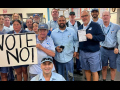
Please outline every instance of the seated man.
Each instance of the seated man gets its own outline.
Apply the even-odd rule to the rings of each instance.
[[[53,65],[53,61],[52,57],[48,56],[47,56],[41,60],[41,66],[40,66],[43,72],[42,72],[31,79],[31,81],[66,81],[63,76],[57,73],[53,72],[52,71]]]

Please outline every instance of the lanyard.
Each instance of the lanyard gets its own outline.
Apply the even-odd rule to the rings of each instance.
[[[107,34],[105,34],[105,30],[104,29],[102,24],[102,29],[105,35],[106,36],[109,32],[111,27],[111,23],[110,26],[107,32]]]

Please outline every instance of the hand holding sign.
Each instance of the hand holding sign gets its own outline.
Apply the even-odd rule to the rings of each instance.
[[[43,48],[43,46],[39,44],[36,44],[36,48],[40,49],[41,51]]]
[[[86,33],[86,37],[89,39],[92,39],[93,38],[92,34],[88,33],[87,35]]]

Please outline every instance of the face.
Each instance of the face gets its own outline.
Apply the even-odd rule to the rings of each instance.
[[[2,24],[3,26],[4,21],[4,17],[2,16],[0,16],[0,26]]]
[[[109,12],[103,12],[102,16],[103,22],[106,22],[104,23],[109,22],[110,22],[110,20],[111,16],[110,16]]]
[[[19,19],[19,15],[18,14],[14,14],[13,19],[14,20],[15,20]]]
[[[34,16],[33,19],[35,22],[39,22],[40,21],[40,17],[38,16]]]
[[[15,21],[13,24],[13,27],[16,32],[20,31],[21,29],[21,24],[19,22]]]
[[[43,72],[43,73],[48,74],[50,74],[53,67],[53,63],[52,63],[48,61],[45,62],[41,64],[41,68]]]
[[[66,19],[63,17],[59,17],[58,20],[58,24],[60,28],[62,28],[66,27]]]
[[[74,15],[69,15],[69,19],[72,20],[74,20],[76,16]]]
[[[90,20],[90,16],[88,12],[87,11],[83,11],[81,14],[81,18],[84,24],[88,24]]]
[[[34,32],[38,31],[38,25],[39,24],[35,23],[33,25],[33,31],[36,31]]]
[[[91,11],[91,15],[93,18],[97,18],[99,14],[99,12],[97,11],[93,11],[92,13]]]
[[[5,26],[9,27],[10,25],[10,19],[9,18],[5,18],[4,25]]]
[[[29,19],[26,21],[26,25],[28,28],[32,28],[32,23],[33,23],[31,19]]]
[[[59,15],[58,11],[55,9],[53,9],[51,14],[53,18],[54,17],[58,17]]]
[[[47,36],[48,30],[44,29],[39,29],[38,32],[39,30],[39,34],[41,38],[46,38]]]

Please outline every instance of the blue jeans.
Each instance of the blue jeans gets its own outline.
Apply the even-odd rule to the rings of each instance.
[[[74,64],[73,59],[71,60],[70,61],[66,63],[62,63],[58,62],[55,60],[57,67],[58,73],[61,74],[65,79],[65,68],[66,70],[66,77],[67,81],[69,81],[68,72],[68,71],[73,74],[74,68]],[[74,81],[74,74],[73,77],[72,81]]]
[[[79,53],[79,59],[76,58],[76,62],[77,70],[82,71],[81,58],[80,54]]]

